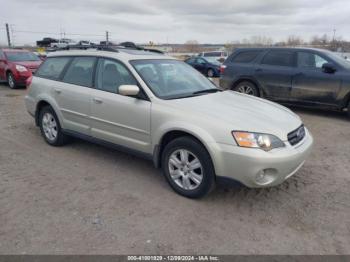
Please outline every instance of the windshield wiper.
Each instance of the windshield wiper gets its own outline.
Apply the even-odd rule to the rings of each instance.
[[[197,91],[192,93],[193,95],[205,93],[212,93],[221,92],[222,90],[214,88],[212,89],[208,89]]]

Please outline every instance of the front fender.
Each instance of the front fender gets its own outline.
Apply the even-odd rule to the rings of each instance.
[[[158,148],[164,136],[168,133],[172,131],[179,131],[187,133],[199,140],[204,146],[208,152],[212,160],[214,167],[216,171],[218,170],[217,165],[218,161],[216,152],[219,148],[215,140],[210,133],[209,133],[204,129],[186,122],[180,121],[170,121],[161,125],[155,130],[153,130],[153,148]]]

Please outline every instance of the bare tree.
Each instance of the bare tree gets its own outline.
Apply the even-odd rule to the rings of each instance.
[[[286,45],[291,46],[299,46],[303,44],[305,42],[298,36],[294,35],[290,35],[287,40]]]
[[[185,42],[184,47],[187,52],[194,53],[199,52],[200,50],[199,44],[197,40],[189,40]]]
[[[255,46],[271,46],[273,43],[273,39],[271,37],[261,36],[252,36],[251,39],[250,43]]]

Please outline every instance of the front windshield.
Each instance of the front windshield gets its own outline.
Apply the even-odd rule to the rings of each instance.
[[[350,62],[344,58],[342,57],[337,54],[330,51],[326,51],[327,55],[338,64],[344,68],[350,70]]]
[[[29,52],[6,52],[6,55],[9,61],[15,62],[18,61],[40,61],[40,58],[33,53]]]
[[[131,61],[131,63],[141,77],[156,96],[163,99],[175,99],[177,98],[193,96],[195,92],[206,90],[216,89],[216,86],[210,81],[190,66],[181,61],[160,59],[161,60],[137,60]]]

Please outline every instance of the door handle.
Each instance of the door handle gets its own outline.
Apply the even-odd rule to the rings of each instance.
[[[103,101],[101,99],[97,98],[93,98],[94,103],[99,104],[101,104]]]
[[[262,72],[264,70],[260,68],[258,68],[254,70],[256,71],[254,72]]]
[[[60,94],[62,92],[61,89],[56,88],[54,89],[55,93]]]

